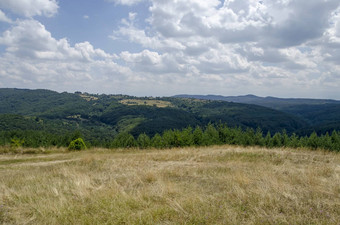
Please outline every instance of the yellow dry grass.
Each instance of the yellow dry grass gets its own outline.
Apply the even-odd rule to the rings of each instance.
[[[94,101],[98,100],[98,97],[93,96],[85,94],[80,94],[79,96],[86,100],[87,101]]]
[[[177,149],[165,150],[113,150],[95,149],[82,152],[60,153],[44,155],[0,155],[0,224],[7,224],[340,224],[340,157],[338,153],[302,150],[249,148],[226,146]]]
[[[149,100],[133,99],[125,99],[120,101],[120,103],[127,105],[139,105],[154,106],[159,108],[172,107],[173,107],[172,103],[167,101],[153,99]]]

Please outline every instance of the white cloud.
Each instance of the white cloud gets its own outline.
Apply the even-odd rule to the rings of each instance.
[[[279,89],[290,90],[294,88],[299,88],[293,93],[306,93],[312,89],[327,91],[327,83],[318,78],[327,71],[333,71],[335,77],[340,74],[336,60],[340,58],[337,48],[333,50],[327,46],[331,43],[338,43],[339,26],[338,8],[340,4],[337,0],[324,1],[314,0],[303,2],[296,0],[257,1],[253,0],[223,1],[214,0],[210,1],[179,0],[175,1],[151,1],[150,13],[146,27],[140,27],[135,22],[137,16],[124,20],[121,25],[113,34],[115,39],[122,39],[139,44],[147,49],[138,53],[123,52],[120,57],[134,70],[149,73],[165,74],[174,73],[173,77],[185,76],[192,84],[196,83],[198,91],[203,90],[202,85],[196,82],[201,79],[208,83],[217,85],[213,90],[223,91],[223,87],[217,88],[223,84],[229,87],[246,86],[264,90],[275,86]],[[171,59],[171,67],[169,61],[164,59]],[[334,84],[340,88],[340,83]],[[328,80],[333,75],[328,75]],[[328,63],[324,60],[333,61]]]
[[[0,22],[12,23],[12,20],[6,16],[4,12],[0,9]]]
[[[51,33],[38,21],[31,19],[18,21],[12,28],[4,32],[0,39],[0,45],[6,46],[6,53],[0,56],[0,75],[1,79],[7,86],[20,87],[24,86],[34,88],[50,88],[56,90],[72,90],[72,88],[81,86],[97,93],[96,87],[122,86],[121,82],[128,80],[132,73],[128,68],[119,65],[113,61],[119,57],[105,52],[105,51],[95,48],[88,42],[77,43],[72,47],[66,38],[58,40],[52,37]]]
[[[58,40],[52,37],[51,33],[44,28],[46,27],[36,20],[30,19],[32,20],[20,20],[10,29],[4,32],[2,36],[0,36],[0,44],[5,45],[7,54],[10,54],[22,58],[32,58],[44,60],[81,60],[89,61],[99,59],[106,59],[115,58],[116,56],[105,53],[103,50],[94,48],[89,42],[78,43],[72,48],[65,38]]]
[[[180,93],[245,94],[252,93],[260,95],[279,95],[287,97],[334,97],[339,98],[340,80],[340,2],[336,0],[312,0],[303,2],[299,0],[224,0],[211,0],[207,1],[191,0],[166,1],[162,0],[144,0],[148,2],[148,14],[145,20],[145,13],[137,11],[139,7],[133,7],[134,12],[130,12],[121,22],[119,27],[111,35],[113,45],[128,42],[133,43],[130,48],[114,54],[110,54],[101,49],[95,48],[90,42],[85,41],[71,45],[67,38],[55,39],[43,24],[31,18],[12,21],[11,27],[0,36],[0,44],[7,49],[0,59],[0,72],[1,82],[18,87],[25,84],[29,86],[39,85],[58,90],[70,90],[75,82],[92,92],[104,91],[108,93],[124,93],[140,95],[170,95]],[[37,15],[52,16],[58,11],[57,2],[44,0],[26,1],[36,6],[21,8],[20,0],[15,0],[6,9],[28,18]],[[131,6],[138,4],[143,0],[106,0],[116,4]],[[53,3],[56,8],[46,6]],[[0,0],[1,5],[6,1]]]
[[[58,10],[58,4],[56,0],[0,0],[0,8],[6,9],[11,11],[16,14],[21,16],[30,17],[38,15],[39,16],[45,16],[50,17],[56,14]]]

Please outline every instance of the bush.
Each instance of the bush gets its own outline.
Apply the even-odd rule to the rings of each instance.
[[[16,138],[12,138],[11,141],[11,147],[18,148],[23,146],[24,142],[25,141],[18,138],[14,137]]]
[[[72,141],[71,142],[68,147],[69,150],[77,150],[77,151],[86,149],[86,146],[82,138],[78,138]]]

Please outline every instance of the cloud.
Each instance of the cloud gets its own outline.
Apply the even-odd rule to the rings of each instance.
[[[65,38],[58,40],[52,37],[51,33],[44,28],[46,27],[36,20],[31,19],[29,20],[18,20],[12,28],[4,32],[2,36],[0,36],[0,44],[5,45],[7,54],[13,55],[19,58],[30,58],[44,60],[79,60],[88,61],[106,58],[108,59],[113,58],[116,56],[105,53],[102,49],[96,49],[88,42],[78,43],[72,48]]]
[[[0,0],[0,8],[6,9],[9,10],[18,15],[28,17],[32,17],[37,15],[40,16],[45,16],[50,17],[54,16],[57,12],[59,7],[57,1],[55,0],[4,0]]]
[[[97,92],[102,91],[109,93],[126,93],[138,95],[170,95],[180,93],[248,94],[271,95],[290,97],[333,97],[340,98],[338,91],[340,87],[340,3],[336,0],[312,0],[303,2],[298,0],[236,0],[212,0],[208,1],[188,0],[165,1],[161,0],[144,0],[147,4],[147,12],[138,11],[140,7],[134,7],[143,0],[110,0],[114,5],[127,5],[126,9],[133,9],[111,33],[112,44],[125,46],[130,43],[127,49],[111,54],[94,46],[88,41],[72,44],[67,38],[55,39],[43,24],[32,17],[36,15],[52,16],[58,11],[57,1],[37,0],[25,1],[32,3],[32,7],[22,7],[19,0],[13,0],[13,4],[3,7],[5,1],[0,0],[0,7],[20,15],[0,37],[0,43],[6,50],[0,57],[0,81],[15,87],[24,86],[35,87],[39,85],[58,90],[71,90],[75,82],[87,91]],[[6,20],[6,15],[0,11],[0,20]]]
[[[329,27],[328,19],[332,12],[340,5],[339,1],[334,0],[324,1],[316,0],[312,0],[307,2],[297,1],[290,1],[288,5],[289,11],[287,12],[288,16],[285,20],[274,23],[267,27],[265,34],[266,35],[264,40],[266,44],[274,45],[276,47],[284,47],[297,46],[311,40],[314,40],[323,36],[324,31]]]
[[[147,49],[137,53],[123,52],[120,56],[133,70],[148,73],[166,74],[174,73],[177,80],[182,75],[198,86],[197,90],[202,90],[203,85],[197,80],[203,80],[207,83],[218,85],[212,89],[223,91],[222,84],[229,87],[246,86],[264,90],[275,86],[279,89],[285,89],[299,88],[297,92],[306,93],[313,88],[318,90],[330,84],[326,80],[339,76],[338,63],[340,58],[339,51],[340,41],[339,2],[335,0],[322,1],[314,0],[303,2],[297,0],[255,1],[251,0],[223,1],[214,0],[210,1],[179,0],[175,1],[151,1],[146,27],[142,27],[135,22],[137,15],[123,20],[120,27],[113,32],[113,38],[128,40]],[[333,71],[334,75],[325,75],[328,71]],[[335,85],[340,88],[339,82]]]
[[[12,28],[4,32],[0,39],[0,45],[6,46],[6,53],[0,56],[0,76],[3,83],[2,86],[16,87],[49,88],[56,90],[72,90],[72,88],[81,86],[86,87],[94,92],[99,91],[92,87],[108,87],[108,85],[117,86],[129,79],[132,73],[128,68],[119,65],[114,61],[119,57],[113,54],[109,54],[102,50],[94,48],[89,42],[81,42],[71,46],[67,39],[63,38],[58,40],[52,37],[51,33],[39,22],[30,18],[29,20],[18,20]]]
[[[125,5],[129,6],[137,4],[146,0],[105,0],[108,2],[112,2],[118,5]]]
[[[0,22],[12,23],[13,21],[5,15],[5,14],[1,9],[0,12]]]

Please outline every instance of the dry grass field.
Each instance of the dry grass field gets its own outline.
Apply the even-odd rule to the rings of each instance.
[[[340,153],[303,150],[248,148],[228,146],[217,147],[176,149],[166,150],[114,150],[94,149],[81,152],[68,152],[60,150],[47,154],[0,154],[0,224],[340,224]]]
[[[142,105],[151,106],[155,106],[159,108],[171,107],[173,106],[171,102],[160,100],[155,100],[157,99],[152,100],[148,100],[132,99],[125,99],[120,101],[120,103],[127,105]]]

